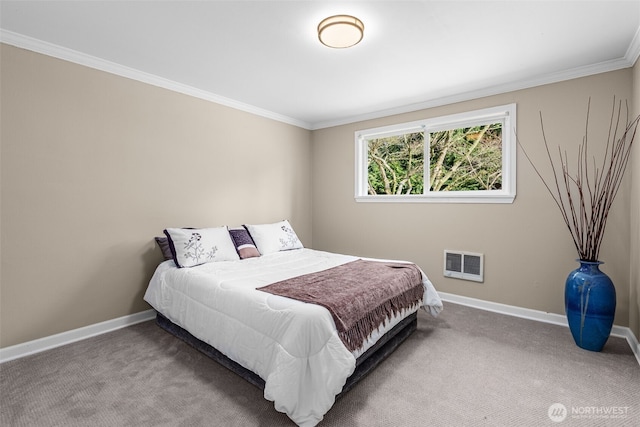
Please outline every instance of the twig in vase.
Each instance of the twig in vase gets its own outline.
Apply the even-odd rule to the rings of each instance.
[[[586,261],[598,261],[599,253],[611,206],[618,192],[630,157],[632,145],[640,122],[640,115],[629,122],[629,107],[626,103],[626,125],[622,134],[618,136],[621,124],[622,102],[618,102],[617,112],[615,96],[614,98],[607,140],[601,167],[598,169],[595,156],[591,168],[588,153],[588,135],[590,112],[590,98],[587,107],[587,115],[585,125],[585,134],[579,146],[575,174],[571,173],[567,154],[558,144],[558,155],[560,165],[556,165],[547,140],[542,113],[540,111],[540,122],[546,152],[553,174],[553,180],[551,184],[544,178],[518,139],[518,143],[527,159],[543,183],[559,209],[566,225],[569,230],[580,259]]]

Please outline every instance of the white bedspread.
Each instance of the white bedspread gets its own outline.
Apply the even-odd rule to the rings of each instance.
[[[333,320],[328,310],[318,305],[309,304],[255,290],[260,287],[296,276],[324,270],[359,258],[313,250],[304,248],[236,261],[214,262],[190,268],[177,269],[172,261],[166,261],[159,265],[151,280],[144,299],[172,322],[187,330],[197,338],[211,345],[231,359],[260,376],[265,382],[264,398],[274,402],[275,409],[286,414],[300,426],[315,426],[333,404],[336,396],[355,369],[356,357],[374,344],[379,336],[399,322],[408,312],[388,322],[384,330],[375,332],[365,346],[354,354],[347,350],[338,336]],[[424,289],[423,307],[436,316],[442,308],[442,304],[432,284],[423,272]]]

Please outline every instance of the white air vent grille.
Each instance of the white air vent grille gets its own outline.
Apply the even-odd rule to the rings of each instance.
[[[444,253],[444,276],[454,278],[479,282],[483,282],[483,254],[459,251],[445,250]]]

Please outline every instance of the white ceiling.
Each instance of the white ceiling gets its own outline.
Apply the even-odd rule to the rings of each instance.
[[[310,129],[319,128],[406,111],[632,66],[640,52],[640,0],[612,1],[334,1],[9,1],[0,1],[1,41],[211,100]],[[356,15],[366,24],[363,42],[350,49],[330,49],[317,42],[316,26],[324,17],[340,13]]]

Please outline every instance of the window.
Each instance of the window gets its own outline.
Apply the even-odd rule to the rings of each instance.
[[[355,132],[356,152],[356,183],[355,196],[357,201],[368,202],[445,202],[468,203],[513,203],[516,191],[516,162],[515,158],[516,104],[502,106],[458,114],[360,131]]]

